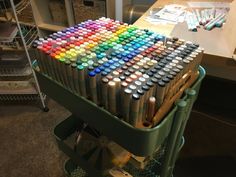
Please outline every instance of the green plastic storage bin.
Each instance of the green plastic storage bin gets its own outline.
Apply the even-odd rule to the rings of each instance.
[[[175,113],[177,109],[177,106],[173,106],[171,110],[165,117],[162,122],[153,128],[149,128],[143,129],[135,128],[129,124],[122,120],[90,101],[73,93],[65,88],[60,84],[43,74],[39,72],[36,68],[35,70],[41,89],[46,95],[50,97],[73,113],[77,117],[81,120],[87,123],[98,130],[104,135],[108,137],[129,151],[136,155],[141,156],[145,156],[150,155],[162,144],[169,134]],[[193,86],[197,88],[201,82],[201,81],[204,76],[204,70],[201,66],[199,69],[200,74],[198,79]],[[38,64],[37,63],[33,63],[35,69]]]

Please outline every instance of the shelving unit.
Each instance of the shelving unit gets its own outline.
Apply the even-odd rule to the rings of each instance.
[[[74,17],[72,9],[72,0],[63,0],[57,1],[59,0],[30,0],[33,11],[33,15],[35,20],[36,26],[38,27],[38,31],[41,38],[49,34],[63,29],[69,26],[71,26],[75,24]]]
[[[32,68],[31,61],[35,56],[34,52],[31,47],[33,42],[38,36],[37,28],[34,22],[30,2],[29,0],[9,0],[0,0],[0,49],[1,47],[0,56],[0,102],[4,103],[8,101],[23,101],[36,100],[40,99],[42,106],[45,111],[49,111],[44,102],[45,96],[41,93],[36,76]]]
[[[114,0],[98,0],[90,1],[88,0],[84,2],[83,0],[59,0],[61,1],[55,0],[30,0],[33,11],[35,21],[40,37],[46,36],[54,32],[59,31],[67,27],[72,26],[88,19],[95,19],[106,16],[114,19]]]

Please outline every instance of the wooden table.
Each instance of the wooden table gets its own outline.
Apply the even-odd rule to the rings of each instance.
[[[187,0],[159,0],[151,6],[148,11],[143,14],[134,24],[135,25],[141,28],[148,29],[167,36],[175,36],[180,38],[198,43],[205,49],[205,55],[204,53],[202,64],[206,70],[208,75],[218,77],[225,79],[236,81],[236,61],[231,58],[233,54],[232,49],[236,48],[236,43],[233,41],[236,41],[236,25],[232,26],[232,28],[228,25],[235,24],[236,14],[235,15],[230,11],[231,16],[227,21],[223,28],[217,29],[213,29],[212,31],[208,31],[201,29],[196,32],[192,32],[188,31],[185,23],[176,25],[172,24],[160,24],[156,25],[149,23],[151,22],[146,21],[146,17],[149,16],[150,10],[154,8],[162,7],[168,4],[178,4],[187,6]],[[233,2],[230,0],[214,0],[214,2]],[[233,11],[236,11],[236,0],[232,3],[234,3],[234,7]],[[191,0],[197,2],[201,1],[204,2],[208,2],[205,0]],[[230,19],[235,22],[230,23]]]

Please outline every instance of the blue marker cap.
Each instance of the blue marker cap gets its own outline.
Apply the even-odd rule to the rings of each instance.
[[[126,63],[122,60],[119,60],[119,64],[122,65]]]
[[[111,56],[115,57],[117,55],[115,54],[117,53],[113,52],[112,51]]]
[[[128,50],[128,47],[126,46],[123,47],[124,50]]]
[[[130,55],[134,56],[133,57],[137,55],[134,50]]]
[[[105,68],[110,66],[111,65],[107,62],[102,65],[105,67]]]
[[[102,59],[104,57],[100,54],[98,55],[97,56],[98,59]]]
[[[103,71],[101,73],[102,76],[107,76],[109,74],[107,72]]]
[[[117,58],[113,58],[114,63],[115,62],[118,62],[120,60]]]
[[[113,60],[109,60],[108,62],[109,64],[113,64],[114,63]]]
[[[101,53],[100,56],[101,54],[102,58],[106,56],[106,53]]]
[[[107,67],[104,71],[108,73],[110,73],[112,71],[108,68]]]
[[[105,67],[104,66],[100,66],[99,69],[102,71],[104,71]]]
[[[135,50],[134,52],[137,56],[140,52],[139,50]]]
[[[122,55],[121,53],[122,57],[126,57],[126,53],[122,53]]]
[[[134,45],[139,48],[141,45],[137,43]]]
[[[129,43],[125,46],[130,47],[131,47],[133,46]]]
[[[91,71],[90,73],[89,71],[89,76],[92,77],[93,77],[97,74],[93,71]]]
[[[133,52],[134,49],[132,47],[128,49],[128,51]]]
[[[98,74],[102,71],[98,68],[97,68],[94,70],[96,74]]]
[[[130,53],[127,57],[128,59],[132,59],[133,57]]]
[[[142,41],[141,40],[140,45],[144,45],[145,43],[146,42]]]
[[[124,58],[123,60],[124,62],[128,62],[130,60],[128,58]]]
[[[113,65],[111,65],[110,68],[111,70],[115,70],[117,68]]]
[[[116,56],[120,54],[120,51],[117,50],[116,52],[115,50]]]
[[[125,51],[125,54],[128,55],[129,55],[130,52],[129,51]]]
[[[119,59],[123,58],[122,57],[121,53],[120,55],[119,53],[116,57]]]
[[[120,65],[119,63],[114,63],[114,65],[117,69]]]

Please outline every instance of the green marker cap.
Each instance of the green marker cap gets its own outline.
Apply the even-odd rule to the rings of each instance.
[[[89,66],[88,65],[87,63],[82,63],[82,64],[85,68]]]
[[[84,57],[80,60],[84,63],[88,61],[88,59]]]
[[[60,58],[59,61],[64,63],[65,62],[65,58]]]
[[[83,70],[84,68],[84,66],[82,65],[78,65],[77,68],[79,70]]]

